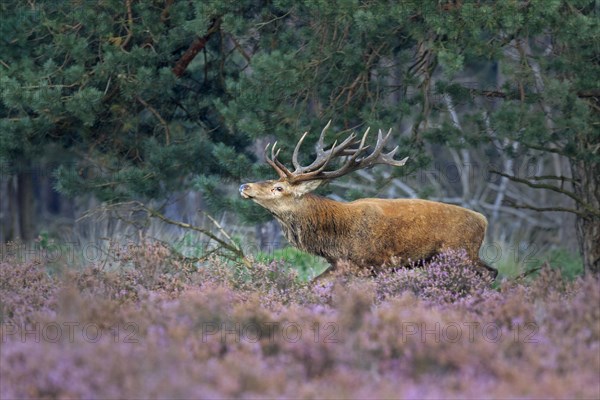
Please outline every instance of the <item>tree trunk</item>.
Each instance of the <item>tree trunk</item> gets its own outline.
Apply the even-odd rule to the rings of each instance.
[[[35,212],[33,186],[33,177],[31,171],[26,171],[17,173],[17,183],[18,217],[20,229],[20,238],[26,242],[32,240],[34,235],[34,220]]]
[[[11,199],[11,181],[10,176],[4,176],[4,171],[2,171],[2,175],[0,175],[0,246],[12,239],[12,222],[10,209]]]
[[[576,204],[578,209],[586,215],[578,215],[576,222],[578,239],[583,259],[585,274],[600,274],[600,217],[587,212],[580,204]],[[589,162],[591,163],[573,161],[572,164],[573,177],[578,184],[574,185],[575,193],[588,204],[587,205],[596,210],[600,210],[600,164]]]
[[[6,241],[17,241],[21,239],[21,234],[19,218],[19,214],[20,210],[18,204],[17,186],[18,184],[17,175],[11,175],[8,179],[8,193],[7,197],[8,205],[8,218],[7,218],[9,226],[6,233]]]

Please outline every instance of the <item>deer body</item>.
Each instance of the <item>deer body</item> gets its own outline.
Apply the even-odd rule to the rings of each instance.
[[[281,224],[286,239],[297,248],[325,258],[334,267],[340,262],[349,262],[357,266],[378,268],[382,266],[406,264],[410,261],[426,260],[447,249],[465,249],[471,259],[479,261],[478,252],[483,240],[488,222],[483,215],[467,209],[452,205],[419,199],[362,199],[347,203],[340,202],[314,195],[307,194],[299,198],[292,198],[285,201],[283,206],[266,207]],[[260,190],[251,183],[245,190],[247,197]]]
[[[280,223],[287,240],[297,248],[325,258],[334,269],[341,263],[349,263],[357,267],[378,269],[382,267],[403,265],[428,259],[443,251],[464,249],[471,260],[496,275],[496,271],[481,261],[478,255],[487,227],[487,219],[479,213],[454,205],[419,199],[362,199],[351,202],[340,202],[311,194],[323,180],[331,179],[357,169],[380,163],[402,166],[406,160],[398,161],[392,158],[395,151],[382,155],[381,151],[389,135],[383,137],[380,132],[376,147],[370,155],[364,156],[366,132],[357,148],[350,147],[357,144],[352,135],[338,146],[334,144],[328,152],[322,149],[323,136],[327,126],[318,140],[322,147],[317,149],[317,160],[307,167],[301,167],[297,161],[297,154],[304,135],[294,150],[295,171],[291,172],[280,163],[273,147],[271,160],[266,156],[267,161],[278,173],[281,179],[240,185],[241,197],[251,199],[269,211]],[[334,156],[348,156],[346,162],[339,170],[324,172],[325,167]]]

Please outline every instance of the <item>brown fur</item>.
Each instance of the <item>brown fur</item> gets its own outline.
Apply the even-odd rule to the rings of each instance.
[[[464,249],[469,257],[480,266],[495,272],[481,261],[478,255],[487,227],[487,220],[482,214],[454,205],[418,199],[362,199],[346,203],[339,202],[307,193],[317,187],[319,183],[309,182],[291,184],[283,179],[278,181],[268,181],[241,185],[240,190],[243,197],[250,198],[271,212],[280,223],[289,242],[300,249],[323,257],[335,268],[338,263],[349,262],[361,268],[379,268],[392,265],[397,266],[428,259],[447,249]]]

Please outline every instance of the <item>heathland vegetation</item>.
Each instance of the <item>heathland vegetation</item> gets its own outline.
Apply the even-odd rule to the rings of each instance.
[[[346,276],[313,289],[300,281],[293,267],[282,262],[254,263],[251,269],[235,268],[214,257],[200,269],[171,257],[169,248],[155,243],[125,248],[113,263],[48,275],[39,263],[4,262],[0,264],[0,302],[3,314],[0,360],[0,397],[5,398],[365,398],[598,398],[600,391],[598,376],[600,369],[600,282],[592,276],[567,281],[556,269],[545,266],[535,280],[505,281],[495,288],[472,269],[463,253],[449,253],[431,262],[425,269],[385,273],[375,278]]]

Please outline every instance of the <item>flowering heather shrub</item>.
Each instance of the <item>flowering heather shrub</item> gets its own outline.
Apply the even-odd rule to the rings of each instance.
[[[190,282],[190,276],[196,268],[188,262],[181,259],[171,251],[169,247],[158,241],[153,241],[143,240],[140,244],[130,243],[127,247],[123,249],[116,247],[114,268],[119,272],[123,272],[130,275],[123,278],[126,280],[133,281],[142,287],[149,290],[161,290],[169,292],[173,292],[181,290],[184,284]]]
[[[112,253],[113,259],[110,264],[94,265],[81,271],[73,271],[66,276],[81,292],[92,296],[117,300],[121,302],[127,301],[138,300],[141,294],[147,291],[158,291],[174,295],[183,290],[186,285],[191,283],[195,268],[178,259],[170,252],[169,248],[160,242],[143,242],[139,244],[130,243],[125,247],[110,246],[116,250]]]
[[[176,265],[166,259],[154,270],[150,260],[108,271],[98,268],[75,272],[58,279],[49,279],[40,265],[2,265],[0,299],[20,299],[0,328],[0,398],[266,398],[600,398],[600,281],[590,276],[569,283],[548,268],[530,283],[506,282],[497,290],[487,289],[488,283],[480,276],[458,274],[467,268],[460,255],[432,261],[434,270],[405,270],[373,278],[344,278],[313,287],[297,283],[281,263],[258,264],[248,273],[214,259],[198,270],[176,274]],[[168,275],[173,284],[164,287],[161,275]]]
[[[392,296],[405,291],[410,291],[422,299],[428,300],[439,303],[450,303],[471,295],[481,294],[488,288],[493,280],[487,272],[483,272],[473,264],[464,250],[450,250],[434,257],[431,261],[424,263],[423,267],[399,270],[394,272],[384,272],[377,277],[378,293],[380,299]]]
[[[255,293],[260,294],[262,304],[287,304],[291,302],[312,302],[315,297],[309,290],[308,284],[300,281],[296,271],[280,261],[273,261],[268,263],[256,262],[249,269],[239,266],[233,267],[215,257],[208,265],[201,267],[199,273],[202,277],[201,280],[227,286],[241,293]]]
[[[52,307],[56,290],[56,282],[44,271],[39,262],[18,263],[0,262],[0,322],[24,323],[30,320],[35,312],[49,311]]]

